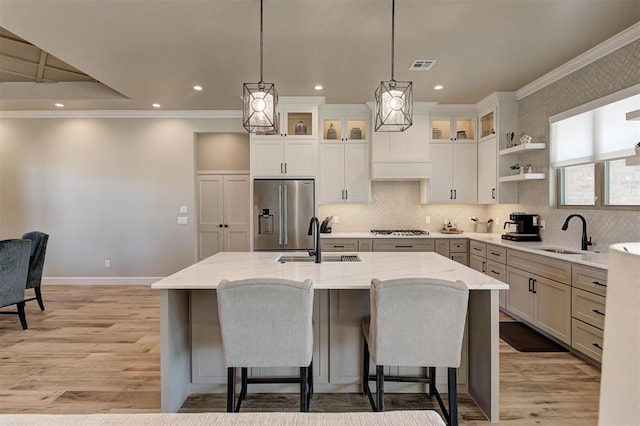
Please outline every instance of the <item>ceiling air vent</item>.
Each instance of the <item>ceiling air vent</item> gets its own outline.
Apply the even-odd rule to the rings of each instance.
[[[419,70],[426,71],[430,70],[435,63],[437,61],[433,60],[415,60],[409,68],[409,70]]]

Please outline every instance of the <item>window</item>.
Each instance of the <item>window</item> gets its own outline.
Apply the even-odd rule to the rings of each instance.
[[[556,170],[556,207],[577,207],[603,209],[640,209],[640,165],[627,166],[625,158],[635,155],[634,145],[640,141],[640,121],[626,120],[626,113],[640,109],[640,84],[550,118],[551,132],[550,151],[552,168]]]

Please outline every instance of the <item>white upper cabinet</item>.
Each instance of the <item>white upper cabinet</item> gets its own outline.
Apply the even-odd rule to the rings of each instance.
[[[476,203],[477,199],[477,145],[472,143],[443,143],[431,145],[431,156],[433,163],[433,175],[430,180],[427,200],[431,203]]]
[[[369,154],[369,109],[364,105],[326,105],[321,107],[320,116],[320,126],[321,131],[320,150],[319,204],[337,203],[368,203],[370,199]]]
[[[316,177],[317,173],[318,153],[318,128],[317,123],[318,107],[324,98],[318,97],[281,97],[278,108],[280,128],[278,133],[266,134],[252,134],[250,138],[251,142],[251,164],[250,169],[252,177]]]
[[[482,204],[513,203],[518,203],[518,190],[517,183],[500,182],[500,177],[510,174],[509,166],[518,160],[512,156],[503,156],[499,155],[501,149],[507,148],[507,139],[512,139],[511,135],[513,132],[513,139],[519,139],[518,126],[518,110],[517,99],[514,92],[497,92],[477,103],[479,118],[480,137],[478,147],[478,203]]]
[[[468,142],[476,142],[477,129],[476,120],[477,122],[476,113],[448,114],[443,114],[433,113],[430,118],[431,132],[431,142],[451,142],[455,141]]]

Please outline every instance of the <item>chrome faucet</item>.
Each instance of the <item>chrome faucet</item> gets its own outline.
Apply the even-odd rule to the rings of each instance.
[[[562,227],[562,230],[565,231],[568,229],[568,224],[571,218],[575,217],[579,218],[582,222],[582,233],[581,250],[587,250],[588,246],[592,246],[591,237],[587,237],[587,226],[585,218],[579,214],[570,214],[566,219]]]
[[[315,235],[314,244],[315,248],[314,251],[309,253],[311,256],[315,255],[315,263],[322,263],[321,253],[320,230],[320,223],[317,217],[315,216],[311,218],[308,231],[308,235],[313,235],[314,229],[315,226]]]

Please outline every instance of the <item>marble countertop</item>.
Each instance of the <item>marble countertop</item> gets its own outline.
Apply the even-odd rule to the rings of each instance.
[[[369,289],[372,278],[377,278],[382,280],[407,277],[426,277],[463,282],[472,290],[509,289],[508,285],[433,252],[358,252],[361,262],[326,262],[319,264],[311,262],[293,262],[281,263],[276,260],[281,254],[308,257],[307,252],[221,252],[186,268],[153,284],[153,289],[215,289],[222,279],[234,280],[259,277],[266,278],[279,278],[297,280],[311,279],[316,289]],[[334,256],[340,253],[329,253]]]
[[[501,234],[465,232],[461,234],[447,234],[436,232],[428,235],[416,236],[396,236],[388,235],[380,236],[367,232],[356,232],[352,233],[341,233],[321,234],[322,239],[354,238],[361,239],[443,239],[466,238],[487,243],[540,255],[593,267],[604,269],[608,269],[608,253],[589,251],[583,251],[566,245],[550,244],[543,241],[539,242],[522,242],[505,240],[501,238]],[[557,248],[577,252],[577,254],[566,254],[554,253],[542,250],[542,248]]]

